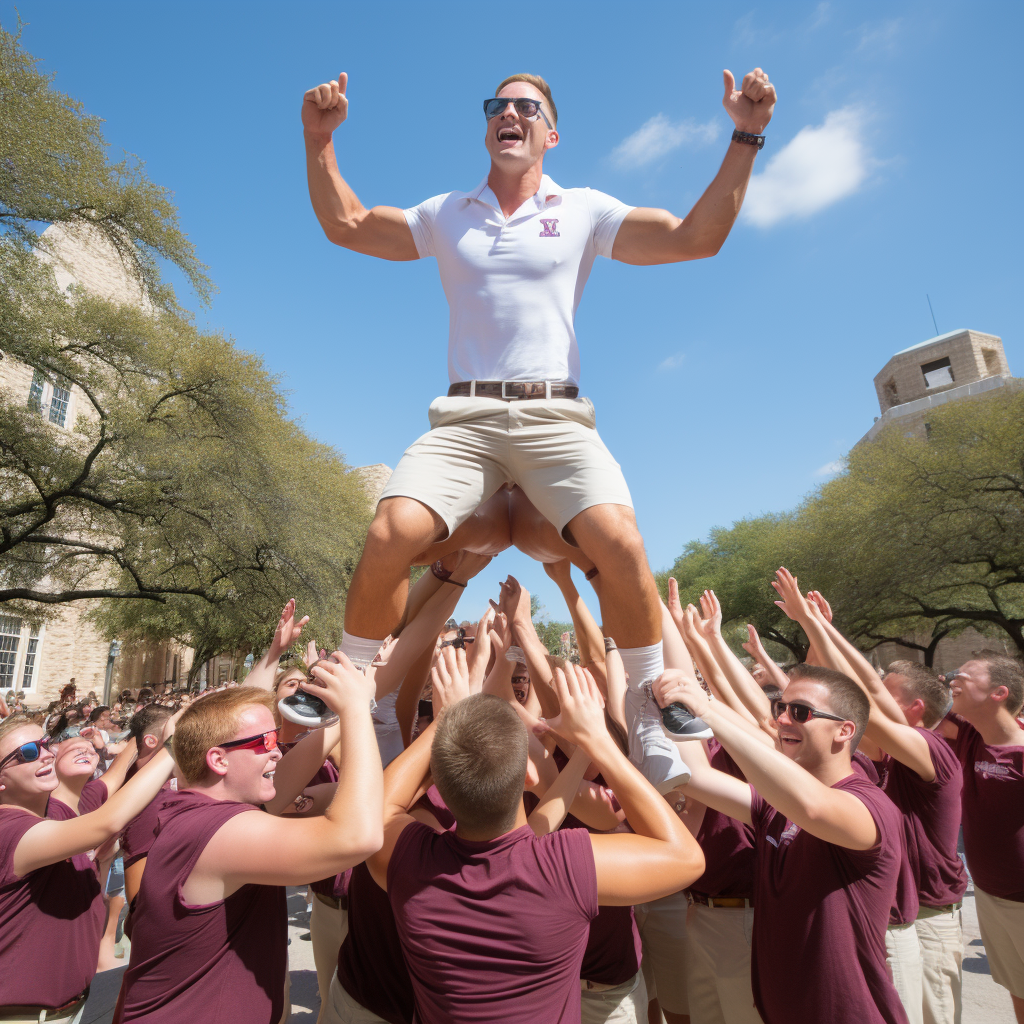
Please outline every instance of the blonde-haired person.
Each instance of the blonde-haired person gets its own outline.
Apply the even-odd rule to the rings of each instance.
[[[96,967],[104,914],[101,885],[89,853],[115,836],[154,797],[173,769],[173,761],[165,751],[95,810],[80,815],[52,795],[59,783],[48,741],[39,725],[24,716],[11,716],[0,723],[0,1021],[46,1020],[52,1024],[79,1021]],[[166,737],[173,733],[173,722],[167,723]]]
[[[304,687],[319,696],[339,718],[341,769],[335,795],[322,816],[280,817],[262,812],[261,805],[276,808],[275,772],[281,759],[274,716],[275,696],[267,690],[246,686],[230,689],[194,703],[182,714],[173,749],[184,786],[161,814],[160,831],[151,848],[136,903],[135,917],[146,924],[134,932],[132,961],[122,982],[120,1022],[146,1019],[147,1024],[214,1019],[220,1024],[275,1024],[282,1016],[286,966],[287,918],[284,887],[335,874],[365,859],[382,845],[382,771],[369,712],[373,684],[340,653],[313,666]],[[289,764],[316,743],[314,736],[289,753]],[[334,739],[324,730],[324,743]]]

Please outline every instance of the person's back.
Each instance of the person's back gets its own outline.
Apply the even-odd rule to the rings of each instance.
[[[460,838],[454,831],[440,833],[416,822],[405,829],[395,847],[388,871],[388,891],[412,980],[420,1019],[426,1024],[455,1020],[527,1022],[541,1021],[580,1021],[580,970],[592,920],[598,913],[596,876],[589,835],[585,830],[562,830],[539,837],[525,824],[492,840],[473,841]]]

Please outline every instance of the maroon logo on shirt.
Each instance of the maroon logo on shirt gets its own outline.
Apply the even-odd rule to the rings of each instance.
[[[996,763],[980,761],[975,761],[975,770],[987,778],[999,777],[997,778],[1008,778],[1012,774],[1011,769],[1007,766]]]
[[[556,229],[558,223],[558,219],[541,219],[543,229],[538,237],[560,237],[560,233]]]

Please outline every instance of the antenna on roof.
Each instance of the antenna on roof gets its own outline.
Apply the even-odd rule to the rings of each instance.
[[[934,313],[930,299],[930,297],[926,292],[926,298],[928,302],[929,308],[932,318],[936,337],[940,333],[937,326]]]

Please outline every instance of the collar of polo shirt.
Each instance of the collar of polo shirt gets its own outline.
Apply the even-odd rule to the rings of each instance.
[[[545,174],[541,177],[540,187],[533,197],[537,209],[545,209],[561,201],[563,192],[562,188]],[[465,198],[466,202],[479,201],[501,212],[499,203],[488,185],[488,179],[486,176],[474,190],[466,194]]]

